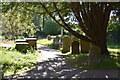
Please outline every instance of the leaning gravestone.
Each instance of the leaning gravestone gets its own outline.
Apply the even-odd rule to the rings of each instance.
[[[86,41],[81,39],[80,42],[81,48],[81,52],[84,53],[88,53],[90,48],[90,43]]]
[[[72,41],[72,54],[79,54],[79,42],[78,41],[74,41],[73,43]]]
[[[70,37],[66,36],[64,36],[62,42],[63,40],[63,46],[62,53],[65,53],[70,51],[70,47],[71,41]]]

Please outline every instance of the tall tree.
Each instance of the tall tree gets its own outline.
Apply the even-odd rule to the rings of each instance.
[[[39,2],[37,3],[23,3],[19,6],[20,8],[22,4],[22,10],[24,6],[24,11],[27,10],[27,12],[39,14],[49,14],[50,17],[57,23],[65,29],[71,33],[75,36],[79,38],[87,41],[91,43],[96,45],[97,46],[101,49],[101,54],[109,54],[109,53],[107,49],[106,40],[106,32],[108,24],[110,14],[112,9],[117,7],[114,6],[117,4],[119,5],[120,3],[104,2],[67,2],[69,3],[63,2],[45,2]],[[75,31],[73,28],[74,25],[75,27],[75,23],[73,23],[70,21],[71,17],[67,15],[71,15],[75,18],[75,22],[79,25],[78,26],[77,28],[82,30],[85,34],[85,36],[79,33],[79,31]],[[4,11],[7,9],[3,9]],[[9,6],[12,7],[14,6]]]
[[[72,3],[74,2],[68,4],[70,5],[69,7],[71,8],[69,8],[74,15],[72,16],[75,16],[78,22],[80,28],[82,28],[82,31],[87,35],[85,36],[84,36],[78,33],[71,29],[69,25],[65,22],[64,16],[62,15],[62,11],[60,12],[61,9],[57,6],[61,3],[52,3],[60,20],[61,20],[62,24],[58,22],[48,9],[49,8],[45,6],[44,3],[41,3],[41,4],[48,14],[59,24],[75,36],[81,39],[85,40],[94,44],[101,48],[101,54],[109,54],[108,49],[107,51],[106,38],[106,32],[108,24],[110,13],[112,9],[113,3],[98,3],[100,2],[88,3],[89,2],[85,3],[76,2]]]

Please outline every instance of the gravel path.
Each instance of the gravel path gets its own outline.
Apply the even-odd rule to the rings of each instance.
[[[40,50],[42,55],[38,61],[39,62],[38,65],[37,65],[33,68],[29,70],[24,73],[19,75],[11,76],[7,77],[7,76],[4,78],[20,79],[29,79],[33,80],[37,79],[50,78],[118,78],[118,72],[119,74],[118,70],[87,70],[77,69],[69,67],[69,65],[65,62],[65,58],[62,57],[62,53],[48,47],[40,45],[37,46],[39,46],[39,50]]]

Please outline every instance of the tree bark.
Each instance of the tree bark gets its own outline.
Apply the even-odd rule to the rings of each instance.
[[[90,46],[89,54],[88,59],[88,65],[99,63],[101,59],[101,48],[96,45],[95,45],[91,43]]]
[[[108,49],[107,51],[106,38],[106,31],[107,27],[110,14],[112,7],[112,3],[88,3],[72,2],[70,6],[70,11],[71,9],[78,22],[80,27],[81,27],[82,31],[87,35],[85,36],[80,34],[73,30],[66,22],[64,18],[65,17],[61,15],[60,10],[61,10],[57,5],[57,3],[53,3],[54,8],[56,9],[56,13],[59,17],[62,22],[62,24],[57,20],[56,19],[47,8],[44,4],[40,3],[42,6],[46,11],[53,19],[54,20],[65,29],[71,33],[78,38],[82,39],[91,43],[94,45],[95,45],[100,48],[100,52],[99,51],[97,48],[94,48],[98,50],[98,55],[99,53],[102,55],[105,54],[109,54]],[[94,53],[94,49],[91,48],[91,50],[93,50]],[[96,54],[97,56],[97,52],[96,50]],[[89,51],[91,52],[93,51]]]

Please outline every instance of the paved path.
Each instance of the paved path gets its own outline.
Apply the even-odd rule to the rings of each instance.
[[[39,47],[40,52],[41,50],[42,57],[40,57],[38,65],[33,68],[22,74],[21,75],[11,76],[11,78],[23,79],[27,78],[25,79],[33,79],[31,80],[42,78],[118,78],[118,70],[86,70],[76,69],[69,67],[69,65],[65,62],[65,58],[62,57],[62,53],[60,52],[55,51],[57,50],[51,49],[49,47],[41,46],[43,45],[38,45]]]
[[[7,47],[7,48],[11,47],[15,47],[15,45],[10,44],[6,44],[0,43],[0,46],[3,47]]]

